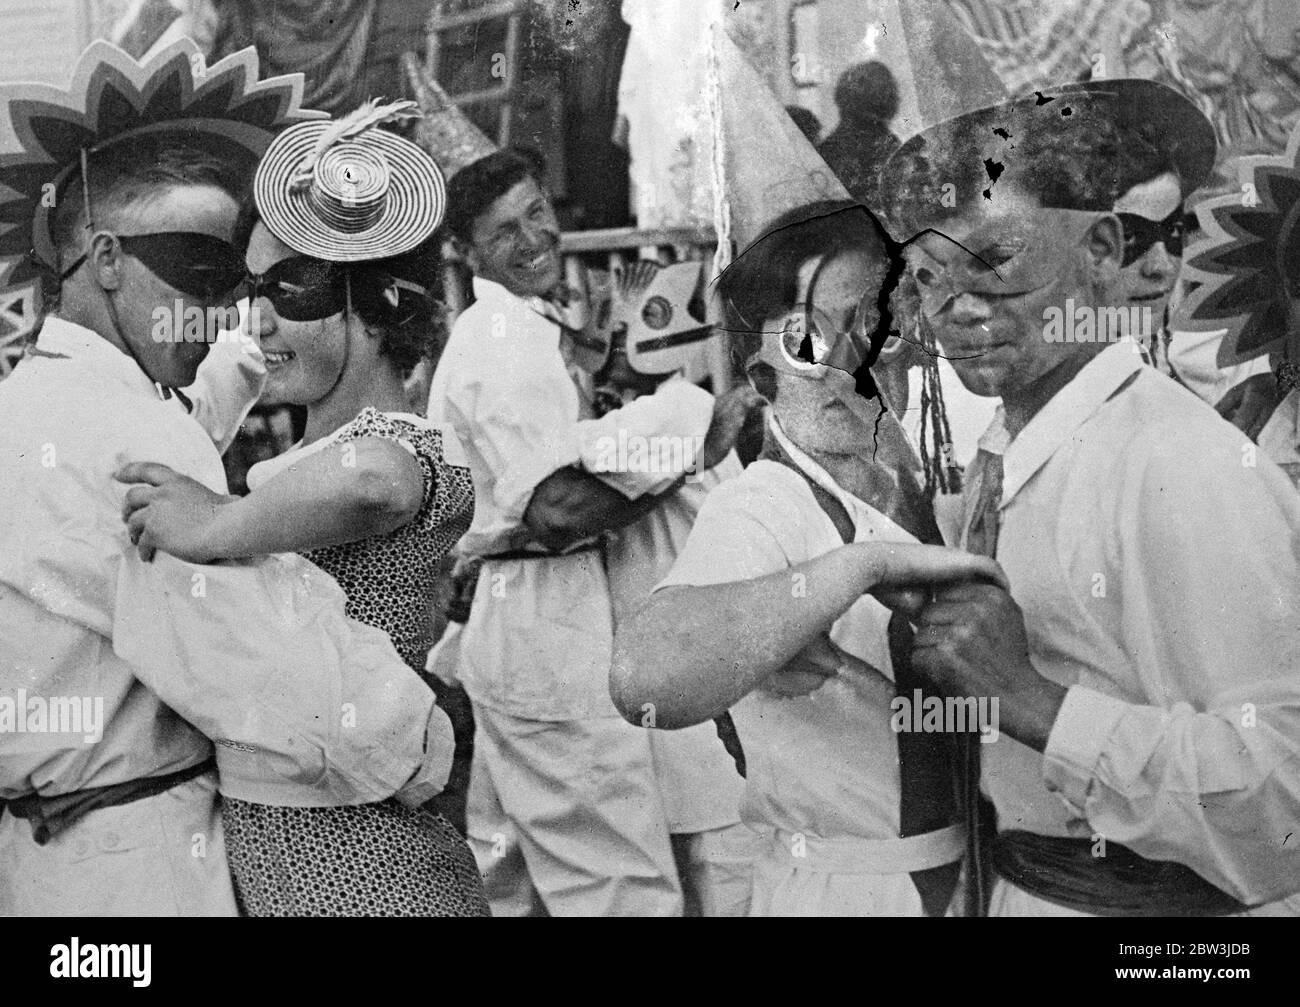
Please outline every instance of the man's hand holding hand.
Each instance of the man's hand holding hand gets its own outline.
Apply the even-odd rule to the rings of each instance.
[[[1022,611],[1004,588],[988,583],[968,582],[938,589],[918,617],[913,656],[914,667],[948,695],[998,698],[1002,730],[1035,750],[1043,751],[1067,689],[1041,676],[1031,663]]]

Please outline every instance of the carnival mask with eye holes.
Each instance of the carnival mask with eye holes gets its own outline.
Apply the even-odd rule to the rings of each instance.
[[[598,271],[588,272],[586,282],[590,307],[586,324],[581,331],[567,331],[574,362],[590,373],[599,373],[608,363],[615,334],[623,332],[628,362],[634,371],[646,375],[667,375],[682,369],[700,359],[705,343],[714,334],[706,319],[703,263],[687,262],[666,266],[642,259],[610,274]]]
[[[1051,208],[1038,210],[1034,215],[998,218],[981,224],[966,236],[960,245],[936,231],[910,247],[907,254],[924,312],[931,317],[940,313],[963,293],[994,297],[1026,294],[1044,288],[1059,277],[1062,258],[1079,243],[1093,223],[1107,215],[1102,212]]]

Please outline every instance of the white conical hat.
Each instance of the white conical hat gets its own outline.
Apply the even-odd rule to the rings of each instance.
[[[720,24],[714,24],[706,76],[713,129],[715,193],[715,216],[721,245],[729,239],[736,249],[743,249],[763,234],[768,224],[788,211],[821,200],[850,200],[848,192],[792,120],[762,77],[756,72]]]
[[[888,66],[898,82],[900,93],[900,113],[894,127],[903,139],[966,111],[999,103],[1009,97],[1005,84],[988,62],[976,41],[967,33],[949,9],[945,0],[872,0],[873,19],[886,26],[884,32],[872,32],[872,57]]]
[[[497,151],[498,147],[469,120],[440,85],[427,72],[410,52],[402,57],[408,83],[423,115],[415,127],[414,140],[436,160],[448,179],[462,168]]]

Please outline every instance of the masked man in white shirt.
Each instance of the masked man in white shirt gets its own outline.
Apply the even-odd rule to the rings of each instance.
[[[549,297],[562,279],[558,224],[537,178],[535,163],[504,150],[461,169],[450,182],[447,226],[474,273],[475,303],[458,318],[431,385],[429,416],[452,423],[469,454],[476,492],[475,521],[460,545],[464,553],[485,558],[459,651],[459,678],[473,701],[476,720],[475,781],[471,785],[469,832],[488,875],[509,839],[482,815],[476,796],[492,790],[510,829],[517,835],[530,884],[551,915],[680,915],[683,905],[647,732],[622,722],[607,693],[614,619],[602,542],[605,531],[631,524],[670,497],[687,473],[612,471],[600,464],[599,438],[612,432],[704,442],[700,467],[710,469],[726,455],[740,421],[715,424],[713,396],[682,379],[667,380],[654,392],[597,418],[575,381],[590,381],[576,370]]]
[[[25,253],[31,250],[59,274],[59,297],[28,354],[0,388],[0,763],[0,915],[235,915],[216,800],[213,740],[223,793],[259,794],[268,804],[355,804],[394,795],[416,803],[437,793],[450,769],[451,726],[384,634],[345,618],[343,591],[321,571],[294,556],[204,568],[163,556],[144,566],[121,519],[127,488],[113,476],[128,463],[157,461],[223,495],[226,481],[213,437],[224,439],[232,425],[229,406],[195,411],[214,422],[205,430],[176,389],[190,387],[244,275],[242,256],[232,245],[238,205],[253,165],[280,125],[314,116],[300,109],[301,77],[258,82],[256,55],[249,49],[207,69],[194,44],[183,40],[143,66],[103,42],[86,51],[68,95],[14,86],[2,95],[25,149],[0,152],[10,227],[0,243],[0,278],[12,290],[32,281]],[[247,374],[203,387],[251,390],[258,382]]]
[[[899,233],[935,228],[908,251],[928,320],[967,389],[1003,398],[1007,436],[1001,476],[988,480],[970,523],[969,546],[997,558],[1010,581],[1010,592],[975,584],[946,589],[920,614],[915,662],[945,692],[999,698],[1002,738],[983,750],[983,787],[999,813],[992,912],[1001,915],[1220,915],[1244,911],[1286,913],[1300,909],[1300,852],[1287,838],[1300,812],[1300,567],[1300,505],[1284,474],[1210,409],[1154,369],[1106,323],[1120,306],[1125,231],[1116,215],[1119,109],[1102,93],[1005,103],[944,122],[907,142],[885,168],[886,204]]]

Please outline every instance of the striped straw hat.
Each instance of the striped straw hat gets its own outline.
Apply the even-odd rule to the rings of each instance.
[[[382,106],[372,102],[337,122],[305,122],[287,129],[274,140],[257,169],[253,192],[262,221],[275,236],[297,252],[331,262],[356,262],[393,257],[412,250],[433,235],[443,219],[446,203],[445,181],[441,170],[431,157],[418,146],[390,132],[376,128],[379,124],[419,116],[412,101]]]

